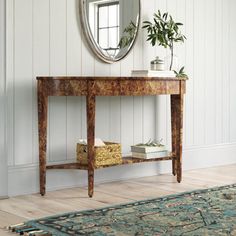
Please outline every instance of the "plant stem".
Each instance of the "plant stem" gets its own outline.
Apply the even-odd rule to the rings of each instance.
[[[171,51],[171,61],[169,70],[172,70],[173,62],[174,50],[173,46],[173,42],[172,41],[170,49]]]

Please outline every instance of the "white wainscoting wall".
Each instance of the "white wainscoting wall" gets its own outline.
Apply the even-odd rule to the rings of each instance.
[[[88,48],[79,24],[78,7],[78,0],[7,0],[6,16],[7,24],[7,138],[9,196],[35,192],[38,192],[38,156],[36,76],[49,75],[53,76],[64,75],[129,76],[132,69],[147,69],[151,60],[157,55],[166,56],[167,52],[161,48],[152,48],[146,41],[146,34],[141,28],[135,47],[125,59],[117,63],[111,65],[100,62],[91,52]],[[183,31],[188,39],[185,44],[176,46],[176,52],[180,65],[185,65],[189,78],[185,100],[184,129],[184,148],[183,161],[184,169],[202,168],[212,166],[236,163],[236,85],[234,65],[236,60],[236,28],[234,24],[236,20],[236,0],[142,0],[142,21],[152,18],[153,13],[159,9],[170,12],[176,19],[184,23]],[[169,98],[165,96],[157,97],[98,97],[97,102],[96,127],[96,136],[103,139],[121,142],[123,153],[129,153],[129,145],[155,138],[162,138],[170,147],[170,119]],[[48,153],[48,162],[67,162],[75,158],[76,143],[79,138],[86,138],[86,128],[85,97],[51,97],[49,108]],[[170,162],[162,163],[136,164],[132,166],[118,167],[96,171],[96,181],[101,182],[153,175],[163,173],[170,172]],[[47,190],[76,186],[84,186],[87,182],[86,171],[48,171],[47,178]]]

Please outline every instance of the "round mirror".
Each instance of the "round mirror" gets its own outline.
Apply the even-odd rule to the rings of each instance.
[[[140,19],[140,0],[80,0],[80,14],[82,26],[85,35],[87,39],[89,45],[92,50],[99,58],[108,63],[112,63],[120,60],[126,56],[129,52],[133,46],[136,39],[139,27]]]

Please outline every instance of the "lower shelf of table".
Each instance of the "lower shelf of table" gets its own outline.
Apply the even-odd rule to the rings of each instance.
[[[171,155],[171,156],[164,157],[160,158],[146,159],[135,158],[130,156],[122,158],[122,163],[120,164],[109,165],[101,166],[95,169],[97,169],[106,168],[116,166],[132,164],[148,162],[153,162],[162,161],[173,160],[175,157]],[[86,170],[88,169],[88,165],[77,163],[76,162],[74,163],[61,164],[51,165],[51,164],[46,167],[48,169],[77,169]]]

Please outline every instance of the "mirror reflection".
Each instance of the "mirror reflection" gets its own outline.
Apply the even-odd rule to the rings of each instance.
[[[86,15],[85,19],[89,28],[84,30],[90,30],[89,36],[93,38],[88,40],[92,43],[96,50],[96,54],[100,54],[98,56],[108,62],[118,61],[122,58],[128,53],[132,46],[135,40],[137,33],[139,24],[140,10],[140,0],[84,0]]]

